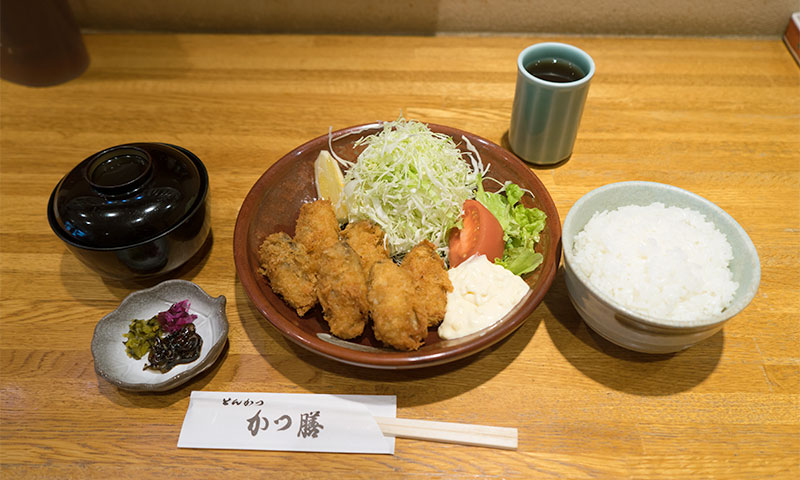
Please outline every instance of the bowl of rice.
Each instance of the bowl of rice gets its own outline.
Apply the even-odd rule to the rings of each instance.
[[[713,335],[721,329],[724,323],[744,309],[754,297],[760,282],[760,263],[755,247],[746,232],[729,214],[713,203],[695,194],[671,185],[640,181],[630,181],[605,185],[586,194],[573,205],[564,221],[563,234],[565,276],[569,297],[579,314],[591,329],[614,344],[637,352],[660,354],[681,351]]]

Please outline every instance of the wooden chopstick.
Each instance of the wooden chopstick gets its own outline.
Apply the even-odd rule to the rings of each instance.
[[[382,431],[384,435],[398,437],[468,445],[481,446],[505,449],[516,449],[518,445],[517,428],[500,427],[409,419],[382,417],[374,417]]]

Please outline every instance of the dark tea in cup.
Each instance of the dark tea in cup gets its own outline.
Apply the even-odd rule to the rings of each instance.
[[[582,69],[573,63],[567,60],[555,57],[539,58],[525,66],[526,71],[539,79],[551,82],[562,83],[577,81],[584,77],[586,74]]]

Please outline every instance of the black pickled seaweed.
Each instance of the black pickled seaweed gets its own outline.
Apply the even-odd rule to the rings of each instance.
[[[148,362],[144,367],[144,369],[158,370],[162,373],[166,373],[178,364],[191,363],[199,357],[203,342],[202,338],[196,333],[194,323],[189,323],[184,325],[180,330],[160,338],[156,338],[151,347],[148,357]]]

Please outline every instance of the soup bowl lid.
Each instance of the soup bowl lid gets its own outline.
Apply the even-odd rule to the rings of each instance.
[[[64,240],[76,246],[92,249],[115,249],[146,242],[167,232],[183,221],[204,198],[208,187],[207,173],[198,158],[183,148],[162,143],[132,143],[113,147],[92,155],[82,161],[62,178],[52,192],[48,207],[48,218],[55,233]]]

